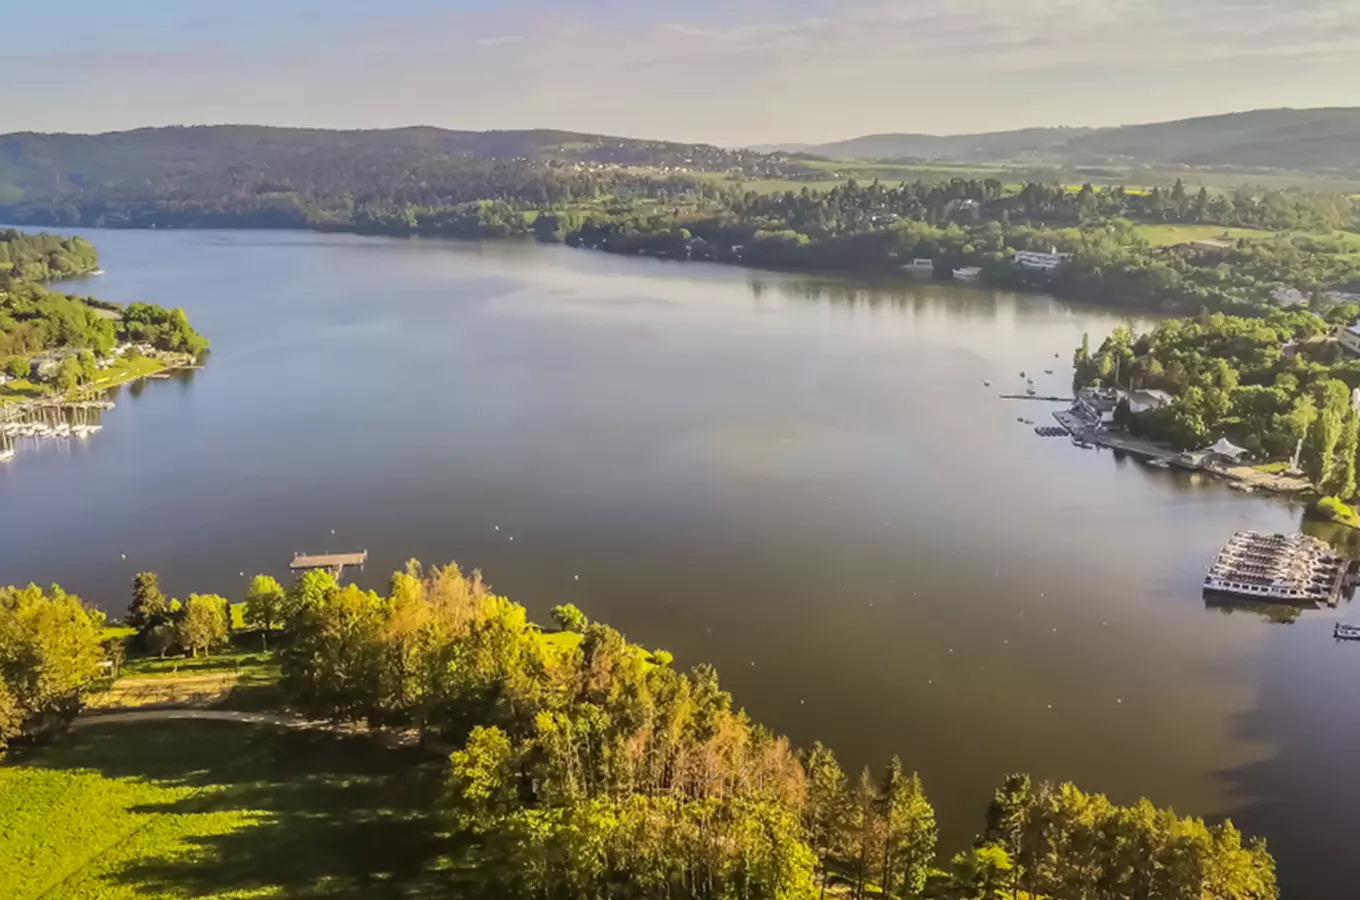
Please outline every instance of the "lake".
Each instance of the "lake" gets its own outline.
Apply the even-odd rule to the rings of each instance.
[[[482,569],[490,582],[545,622],[550,606],[571,601],[641,644],[673,650],[679,665],[710,661],[751,715],[806,745],[817,738],[836,748],[848,770],[897,755],[923,775],[950,853],[972,838],[994,785],[1013,769],[1069,780],[1127,803],[1142,795],[1182,812],[1233,818],[1269,839],[1291,896],[1342,896],[1360,803],[1351,765],[1360,750],[1360,647],[1331,641],[1332,622],[1355,616],[1346,604],[1283,624],[1249,610],[1207,608],[1198,589],[1205,567],[1233,529],[1296,530],[1300,508],[1038,436],[1017,416],[1048,424],[1053,404],[999,400],[1031,374],[1041,395],[1069,393],[1071,352],[1087,330],[1095,346],[1121,319],[1042,298],[945,285],[859,282],[639,259],[514,243],[446,243],[303,233],[91,231],[107,275],[65,285],[69,292],[182,307],[214,344],[206,370],[122,390],[100,433],[81,443],[21,443],[17,459],[0,468],[0,582],[55,582],[118,614],[135,571],[158,570],[168,593],[217,592],[237,600],[256,571],[283,576],[293,552],[369,550],[361,585],[378,587],[409,557]]]

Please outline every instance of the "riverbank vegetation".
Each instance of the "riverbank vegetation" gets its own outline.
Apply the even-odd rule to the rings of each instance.
[[[382,895],[464,892],[481,897],[810,899],[818,895],[965,898],[1080,895],[1101,900],[1154,896],[1265,900],[1277,897],[1273,864],[1262,843],[1245,840],[1229,823],[1214,826],[1142,803],[1125,808],[1066,784],[1035,784],[1022,774],[1007,778],[995,793],[973,846],[947,849],[941,866],[934,816],[921,778],[897,760],[849,779],[829,748],[797,749],[741,712],[709,666],[681,672],[666,652],[645,650],[565,605],[557,617],[580,632],[545,633],[527,621],[525,610],[452,565],[427,569],[411,562],[382,595],[309,572],[281,593],[263,578],[251,584],[256,621],[275,634],[283,702],[299,713],[390,734],[414,733],[450,748],[444,765],[421,763],[413,751],[383,751],[356,771],[343,761],[359,744],[326,735],[228,734],[212,723],[117,725],[81,731],[57,748],[24,747],[0,773],[0,843],[24,852],[0,852],[0,881],[12,896],[30,896],[62,879],[101,896],[221,896],[289,889],[303,876]],[[176,613],[153,576],[144,572],[135,582],[128,620],[143,645]],[[85,634],[96,622],[73,599],[26,589],[28,609],[66,609],[62,617],[29,613],[30,628]],[[293,854],[294,842],[325,832],[325,847],[356,845],[343,859],[320,847]],[[97,842],[88,833],[91,809],[105,810],[112,830]],[[7,682],[31,677],[21,662],[2,669]],[[75,694],[92,689],[94,675],[87,666]],[[315,752],[343,763],[340,771],[315,763]],[[329,771],[368,773],[332,783]],[[0,630],[0,648],[14,645],[8,630]],[[174,741],[174,753],[143,752]],[[177,650],[195,646],[186,631]],[[34,801],[50,812],[34,817]]]
[[[1357,455],[1360,451],[1360,416],[1353,407],[1352,392],[1360,386],[1360,358],[1347,351],[1334,334],[1360,316],[1360,306],[1345,304],[1331,309],[1325,317],[1303,310],[1272,310],[1257,318],[1216,315],[1164,321],[1149,333],[1138,335],[1119,327],[1092,353],[1085,341],[1075,354],[1075,386],[1165,390],[1173,396],[1169,404],[1134,414],[1125,402],[1115,413],[1116,423],[1133,434],[1189,450],[1201,448],[1223,436],[1259,457],[1288,459],[1299,449],[1299,466],[1329,502],[1319,512],[1336,521],[1350,521],[1337,508],[1357,495]]]
[[[1287,190],[1239,185],[1230,189],[1188,188],[1183,181],[1143,188],[1115,185],[1050,183],[1037,175],[1015,184],[982,175],[945,174],[892,184],[875,180],[827,184],[824,161],[721,151],[677,157],[655,148],[668,162],[650,165],[613,161],[619,149],[590,141],[513,159],[442,155],[427,148],[368,153],[335,145],[312,153],[272,156],[268,167],[229,167],[215,155],[127,180],[114,178],[15,204],[8,214],[29,224],[122,227],[296,227],[378,234],[533,238],[624,254],[729,262],[778,268],[892,272],[916,259],[929,259],[934,273],[945,279],[956,268],[980,266],[983,280],[1002,287],[1043,290],[1077,301],[1191,313],[1207,310],[1240,311],[1269,304],[1278,290],[1295,290],[1305,302],[1360,285],[1360,200],[1343,192]],[[1015,252],[1059,251],[1071,257],[1052,271],[1014,265]],[[767,175],[787,180],[788,190],[775,190]],[[654,151],[635,146],[642,158]]]

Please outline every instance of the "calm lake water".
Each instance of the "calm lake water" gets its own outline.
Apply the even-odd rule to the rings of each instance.
[[[214,345],[206,371],[121,392],[100,433],[82,444],[21,444],[17,460],[0,468],[0,582],[55,582],[119,613],[135,571],[158,570],[169,592],[210,591],[237,598],[257,570],[283,576],[293,551],[369,550],[361,584],[377,587],[409,557],[481,568],[493,585],[540,616],[566,600],[687,665],[710,660],[752,715],[805,744],[818,738],[837,748],[848,768],[898,755],[923,774],[950,853],[974,834],[993,786],[1012,769],[1073,781],[1126,802],[1143,795],[1186,813],[1225,815],[1270,839],[1291,897],[1347,897],[1349,850],[1360,816],[1353,762],[1360,754],[1360,647],[1332,643],[1332,621],[1353,616],[1347,605],[1281,625],[1251,611],[1207,609],[1197,586],[1217,547],[1234,528],[1296,529],[1299,509],[1035,435],[1017,416],[1048,423],[1050,404],[998,400],[998,390],[1023,390],[1020,369],[1035,375],[1040,393],[1067,393],[1071,351],[1086,330],[1096,344],[1120,320],[1042,298],[932,285],[877,285],[504,243],[487,245],[263,232],[91,232],[108,274],[65,289],[185,308]]]

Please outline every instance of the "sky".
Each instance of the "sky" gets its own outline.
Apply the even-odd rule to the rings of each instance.
[[[714,0],[662,3],[649,0],[246,0],[212,4],[182,0],[5,0],[0,18],[0,131],[106,131],[153,125],[235,123],[360,128],[421,124],[475,130],[543,127],[734,146],[778,142],[821,142],[881,132],[965,133],[1042,125],[1114,125],[1268,107],[1360,106],[1360,0]]]

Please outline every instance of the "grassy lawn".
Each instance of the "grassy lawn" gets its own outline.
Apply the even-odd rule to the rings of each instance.
[[[262,668],[277,665],[272,657],[263,652],[233,651],[195,658],[178,656],[164,658],[154,657],[135,657],[127,659],[122,669],[122,675],[139,677],[154,676],[170,676]]]
[[[25,400],[40,398],[43,394],[42,388],[26,379],[15,379],[0,387],[0,406]]]
[[[157,372],[165,368],[164,364],[154,359],[142,357],[135,359],[118,358],[110,367],[99,372],[90,386],[92,390],[104,389]]]
[[[1140,224],[1136,226],[1137,233],[1152,246],[1165,246],[1199,240],[1236,240],[1240,238],[1263,239],[1278,236],[1279,232],[1242,228],[1233,228],[1215,225],[1162,225]]]
[[[144,357],[132,360],[121,358],[108,368],[100,371],[90,384],[80,390],[84,391],[101,391],[149,375],[165,368],[164,364],[154,359]],[[25,379],[17,379],[0,387],[0,406],[12,403],[43,397],[46,386],[35,384]]]
[[[370,740],[233,723],[179,722],[100,725],[72,733],[61,744],[12,755],[0,769],[0,896],[10,900],[128,900],[132,898],[391,897],[476,896],[474,889],[461,892],[430,807],[438,799],[442,765],[411,750],[383,749]]]

